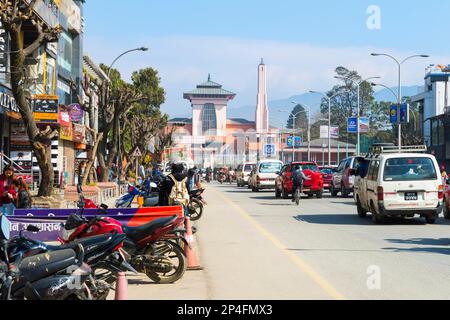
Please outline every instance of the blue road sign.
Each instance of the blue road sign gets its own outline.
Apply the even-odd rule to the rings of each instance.
[[[272,156],[276,155],[276,145],[274,144],[268,144],[264,145],[264,155],[267,156]]]
[[[391,105],[390,110],[390,121],[393,125],[394,124],[398,123],[398,106],[396,105]]]
[[[406,124],[410,122],[410,117],[409,108],[410,110],[409,104],[402,104],[400,107],[400,121],[402,124]]]
[[[357,133],[358,131],[358,121],[357,117],[351,117],[349,118],[348,119],[348,133]]]

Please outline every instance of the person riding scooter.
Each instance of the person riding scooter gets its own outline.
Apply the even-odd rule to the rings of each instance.
[[[297,165],[299,166],[295,166],[293,171],[292,174],[293,187],[292,194],[292,202],[295,202],[295,195],[298,189],[302,190],[303,185],[303,181],[312,180],[306,176],[303,171],[301,166]]]

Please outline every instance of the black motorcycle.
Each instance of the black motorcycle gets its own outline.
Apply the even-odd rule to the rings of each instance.
[[[204,207],[207,204],[203,197],[203,192],[204,194],[205,189],[196,189],[198,190],[194,190],[190,191],[190,202],[188,206],[188,209],[190,216],[191,221],[195,221],[199,220],[202,216],[203,215]]]
[[[109,294],[111,288],[111,284],[115,282],[117,273],[121,272],[130,271],[137,273],[136,270],[129,265],[120,251],[116,251],[117,246],[124,242],[126,236],[122,234],[109,234],[82,239],[60,246],[51,246],[39,241],[34,240],[24,236],[23,230],[18,237],[12,239],[7,243],[8,261],[17,265],[22,265],[21,259],[32,259],[47,255],[56,255],[60,252],[75,250],[79,248],[83,248],[83,256],[81,262],[84,262],[85,266],[89,265],[91,272],[85,282],[86,287],[89,292],[89,298],[95,300],[105,300]],[[26,230],[30,232],[39,232],[39,229],[30,225]]]

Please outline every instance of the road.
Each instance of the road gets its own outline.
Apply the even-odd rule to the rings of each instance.
[[[273,192],[253,193],[246,189],[238,189],[234,186],[213,184],[208,186],[206,197],[208,204],[204,217],[198,224],[198,251],[204,271],[190,271],[178,284],[165,286],[151,285],[140,277],[130,278],[130,299],[236,299],[240,300],[263,299],[285,299],[292,300],[315,299],[418,299],[450,299],[450,232],[449,223],[441,218],[436,225],[427,225],[420,219],[407,221],[392,220],[382,225],[374,225],[369,217],[365,219],[358,218],[353,200],[327,197],[320,199],[303,199],[299,208],[295,206],[289,200],[275,199]]]

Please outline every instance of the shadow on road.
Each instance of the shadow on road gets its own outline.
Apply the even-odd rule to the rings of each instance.
[[[391,219],[387,219],[385,223],[379,224],[375,224],[368,218],[364,219],[357,216],[353,214],[313,214],[315,215],[307,214],[301,214],[303,215],[294,216],[293,218],[298,221],[303,222],[314,224],[339,225],[359,225],[376,226],[380,227],[388,225],[426,225],[425,221],[417,220]]]
[[[433,239],[423,238],[416,238],[414,239],[387,239],[385,240],[392,243],[401,244],[405,244],[429,246],[449,246],[450,248],[450,239],[448,238]]]
[[[430,253],[439,254],[450,255],[450,248],[434,247],[436,248],[420,248],[414,247],[416,248],[383,248],[383,250],[385,250],[398,253],[403,253],[407,252],[412,253]]]
[[[343,205],[356,206],[355,202],[354,201],[342,202],[330,201],[331,204]]]

